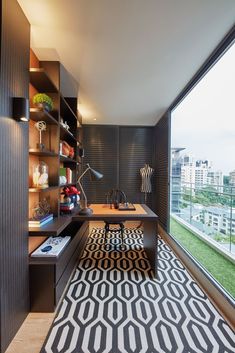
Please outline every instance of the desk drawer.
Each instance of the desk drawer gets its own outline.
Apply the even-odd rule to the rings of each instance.
[[[71,225],[62,235],[68,235],[72,236],[72,238],[65,250],[59,258],[59,259],[56,264],[56,275],[55,273],[56,279],[55,277],[56,283],[57,283],[65,270],[66,267],[73,255],[76,250],[78,245],[86,232],[88,228],[88,222],[84,222],[81,226],[81,223],[78,230],[78,226],[76,223],[72,224]],[[76,234],[73,236],[74,232]]]

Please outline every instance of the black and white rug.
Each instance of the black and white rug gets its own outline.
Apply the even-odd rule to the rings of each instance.
[[[96,228],[91,233],[86,247],[70,285],[59,312],[54,322],[41,353],[59,352],[66,353],[169,353],[199,353],[203,352],[210,353],[235,353],[235,334],[224,320],[167,245],[160,238],[159,245],[158,279],[153,279],[151,270],[143,248],[142,231],[138,229],[125,229],[125,239],[126,249],[120,248],[121,241],[118,232],[112,234],[108,240],[105,249],[103,243],[104,230]]]

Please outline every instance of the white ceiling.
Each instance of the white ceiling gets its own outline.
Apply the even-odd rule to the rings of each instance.
[[[32,26],[31,45],[40,60],[59,60],[78,81],[80,86],[79,93],[79,109],[83,116],[83,122],[91,124],[113,124],[154,125],[157,121],[232,26],[235,19],[235,0],[39,0],[18,0]]]

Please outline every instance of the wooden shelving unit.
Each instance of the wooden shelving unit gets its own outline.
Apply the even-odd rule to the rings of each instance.
[[[31,218],[33,209],[38,203],[46,198],[51,206],[51,211],[54,216],[53,222],[41,228],[30,228],[30,237],[33,233],[37,234],[41,232],[46,236],[48,231],[48,236],[52,233],[51,229],[57,229],[56,234],[58,235],[60,230],[60,226],[64,221],[64,217],[61,219],[59,207],[60,199],[60,194],[64,186],[69,186],[76,185],[80,166],[78,154],[78,126],[82,128],[77,118],[77,97],[64,97],[60,90],[60,76],[61,64],[55,60],[55,62],[39,61],[31,51],[31,66],[29,70],[30,78],[30,112],[29,135],[29,218]],[[33,166],[41,161],[48,165],[49,175],[49,187],[44,189],[36,188],[32,186],[32,174]],[[32,99],[36,93],[45,93],[53,99],[54,109],[51,113],[33,106]],[[75,155],[73,159],[60,155],[60,141],[66,141],[70,146],[74,148]],[[64,185],[60,185],[59,180],[60,172],[60,168],[70,168],[72,171],[72,183],[67,183]],[[41,150],[38,148],[39,134],[35,126],[38,121],[42,121],[46,122],[46,131],[42,132],[42,143],[46,146]],[[69,131],[61,125],[61,119],[69,125]]]
[[[78,207],[74,208],[70,213],[60,215],[60,195],[64,187],[67,187],[76,185],[81,166],[78,154],[79,137],[81,126],[77,118],[77,97],[64,97],[61,92],[60,81],[62,65],[56,61],[39,61],[33,52],[31,51],[29,72],[30,76],[30,110],[29,133],[29,219],[33,214],[33,209],[37,206],[40,201],[47,200],[51,207],[50,211],[54,216],[53,220],[40,227],[29,227],[29,262],[30,284],[30,293],[31,311],[37,311],[44,312],[53,311],[59,300],[62,294],[74,267],[85,245],[88,233],[88,226],[87,222],[74,223],[71,218],[79,211]],[[50,258],[42,254],[39,258],[31,257],[31,253],[39,246],[50,236],[62,236],[67,234],[72,238],[63,251],[58,257]],[[38,165],[39,161],[47,164],[48,168],[49,182],[49,187],[45,188],[39,188],[33,187],[33,166]],[[53,111],[49,112],[45,110],[34,107],[32,103],[32,98],[37,93],[45,93],[52,98],[54,106]],[[70,168],[72,171],[72,183],[67,183],[60,186],[60,168]],[[61,155],[61,141],[66,141],[70,146],[74,148],[74,158],[69,158]],[[45,121],[47,130],[42,132],[42,140],[43,148],[39,149],[39,133],[35,125],[39,121]],[[69,126],[69,131],[62,126],[61,122],[66,122]]]

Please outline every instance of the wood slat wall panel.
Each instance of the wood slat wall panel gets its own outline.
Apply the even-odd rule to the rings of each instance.
[[[85,152],[84,164],[87,163],[104,174],[104,178],[100,181],[96,182],[90,182],[87,176],[84,181],[84,187],[89,201],[95,203],[102,203],[106,201],[105,195],[107,191],[113,188],[117,188],[123,190],[127,194],[129,202],[144,202],[144,196],[140,191],[141,180],[139,170],[146,163],[152,165],[153,149],[153,127],[145,127],[101,126],[87,125],[83,127],[83,144]],[[148,204],[151,206],[152,195],[150,195]]]
[[[120,189],[124,191],[127,195],[128,201],[135,203],[144,203],[144,194],[140,192],[141,184],[140,168],[144,167],[145,163],[153,167],[153,127],[127,127],[121,126],[119,132],[120,141],[119,148],[119,153],[120,157],[119,164],[119,183]],[[147,203],[151,208],[152,204],[152,193],[147,195]],[[151,180],[154,185],[154,174]]]
[[[99,181],[91,182],[88,175],[84,176],[83,181],[83,186],[89,202],[94,203],[106,203],[106,195],[109,190],[118,186],[118,166],[117,162],[118,158],[118,130],[116,126],[107,126],[83,125],[83,143],[85,154],[83,165],[83,171],[87,162],[91,167],[100,172],[105,176]]]
[[[169,117],[166,113],[160,120],[155,127],[155,133],[154,131],[155,139],[155,157],[156,179],[156,197],[154,201],[155,208],[154,206],[155,211],[159,217],[159,221],[166,231],[168,227],[169,198],[169,192],[168,188],[169,184]]]
[[[30,40],[30,25],[16,0],[2,0],[1,72],[0,91],[0,351],[3,353],[26,316],[29,304],[28,291],[28,241],[27,237],[28,187],[28,124],[15,122],[11,117],[12,111],[12,97],[28,97],[29,77],[28,73]]]

